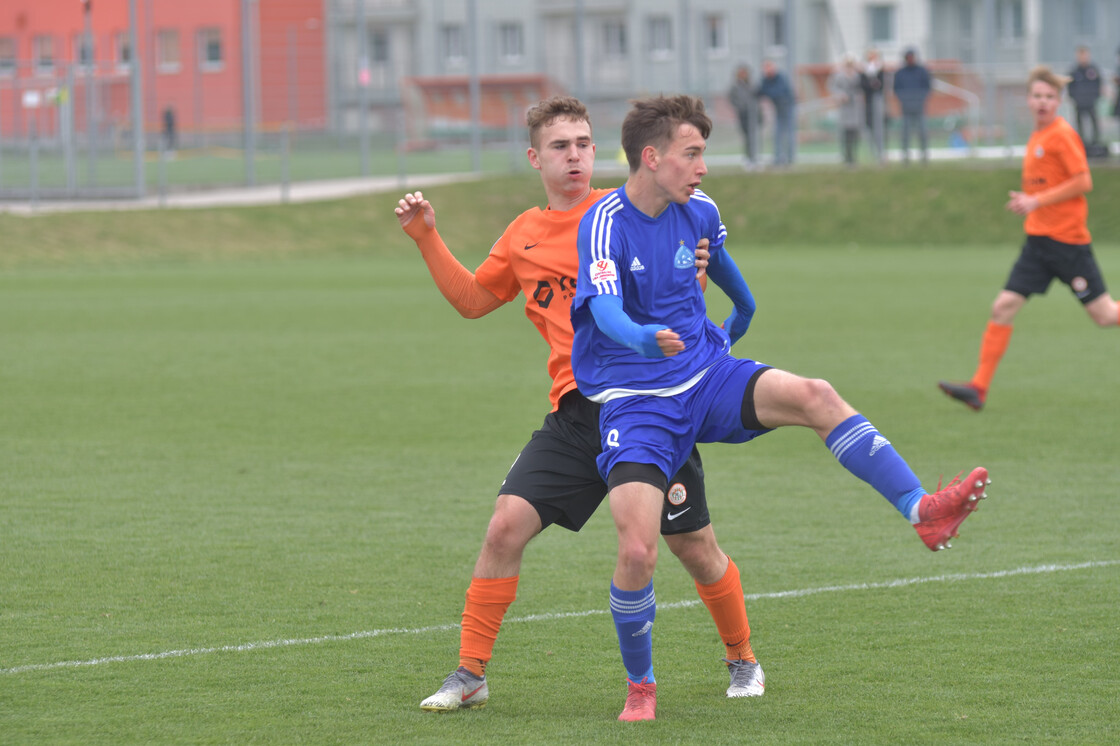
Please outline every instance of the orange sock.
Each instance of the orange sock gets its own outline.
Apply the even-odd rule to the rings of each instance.
[[[460,651],[460,665],[477,676],[484,676],[487,663],[491,658],[494,644],[506,611],[515,598],[519,575],[507,578],[486,578],[472,577],[471,583],[466,592],[466,600],[462,616]]]
[[[710,612],[727,652],[727,658],[731,660],[746,660],[753,663],[757,662],[749,642],[750,630],[739,570],[729,556],[727,570],[721,579],[710,585],[695,583],[701,599]]]
[[[993,321],[989,321],[982,337],[978,367],[971,381],[973,385],[986,395],[997,368],[1008,346],[1013,329],[1012,325],[999,324]]]

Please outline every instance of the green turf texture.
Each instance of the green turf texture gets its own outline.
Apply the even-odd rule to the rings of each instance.
[[[951,551],[932,554],[884,499],[846,473],[811,432],[786,429],[744,446],[703,446],[715,530],[742,573],[756,650],[767,674],[766,696],[728,701],[719,639],[686,574],[664,548],[657,576],[658,722],[620,725],[624,681],[606,599],[616,546],[609,516],[601,510],[580,535],[553,528],[532,542],[490,672],[491,702],[484,710],[440,716],[417,709],[455,664],[462,599],[501,477],[547,409],[544,345],[515,303],[480,321],[462,321],[444,301],[391,216],[396,194],[285,208],[0,218],[0,581],[0,743],[876,743],[1109,743],[1120,725],[1118,640],[1120,584],[1116,371],[1120,331],[1095,329],[1062,286],[1027,304],[985,410],[977,415],[938,392],[937,379],[970,375],[988,308],[1018,249],[1018,220],[1001,212],[1009,171],[917,170],[715,177],[705,182],[732,230],[729,247],[751,284],[760,311],[735,353],[829,380],[893,442],[928,487],[980,463],[992,471],[990,494]],[[511,215],[531,205],[531,180],[428,189],[448,241],[474,266]],[[1120,278],[1120,237],[1107,207],[1113,175],[1102,169],[1093,201],[1097,252],[1107,280]],[[928,180],[929,211],[907,216],[882,203],[892,189],[907,205]],[[865,220],[847,215],[870,193]],[[711,297],[714,318],[728,310],[716,291]],[[962,240],[963,222],[979,237]]]

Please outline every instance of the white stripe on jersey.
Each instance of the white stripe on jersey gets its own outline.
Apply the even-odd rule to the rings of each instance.
[[[623,208],[622,200],[617,192],[612,192],[595,206],[591,232],[591,257],[593,263],[603,260],[610,260],[609,250],[611,230],[613,223],[613,215]],[[594,284],[599,295],[618,295],[620,291],[616,281],[598,282]]]
[[[713,200],[700,190],[695,190],[691,198],[700,201],[705,202],[713,206],[716,209],[718,217],[718,207]],[[724,224],[720,218],[719,231],[717,235],[711,242],[717,244],[724,242],[727,234]]]
[[[618,388],[611,388],[586,397],[596,403],[603,403],[622,398],[642,395],[664,397],[670,397],[684,392],[695,386],[708,373],[709,368],[705,368],[690,379],[681,384],[672,387],[646,390]]]

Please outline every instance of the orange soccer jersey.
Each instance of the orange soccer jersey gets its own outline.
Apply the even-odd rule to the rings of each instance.
[[[1089,169],[1083,145],[1075,130],[1060,116],[1044,129],[1033,132],[1027,144],[1022,171],[1022,191],[1027,194],[1035,194],[1051,188]],[[1024,229],[1028,235],[1046,236],[1063,243],[1078,245],[1090,243],[1091,237],[1087,227],[1088,203],[1084,194],[1073,198],[1038,208],[1026,215]]]
[[[561,396],[576,387],[571,365],[573,334],[570,316],[570,306],[575,294],[578,271],[577,241],[579,224],[586,210],[613,189],[593,190],[581,204],[567,211],[533,208],[521,214],[509,225],[475,273],[477,281],[500,299],[510,303],[521,291],[526,296],[525,312],[549,345],[548,372],[553,381],[549,396],[553,411],[557,408]]]

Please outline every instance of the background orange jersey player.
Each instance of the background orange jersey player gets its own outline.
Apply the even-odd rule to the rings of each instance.
[[[1031,71],[1028,78],[1028,105],[1034,120],[1034,129],[1024,153],[1021,191],[1012,191],[1005,208],[1024,217],[1025,242],[1004,286],[993,303],[991,315],[981,341],[978,366],[970,382],[940,381],[939,386],[946,394],[977,411],[983,409],[993,376],[1009,344],[1015,317],[1031,295],[1045,293],[1055,277],[1068,286],[1096,324],[1102,327],[1120,326],[1120,307],[1108,292],[1092,249],[1087,223],[1088,205],[1086,195],[1093,187],[1083,143],[1074,129],[1058,113],[1067,79],[1042,66]]]

